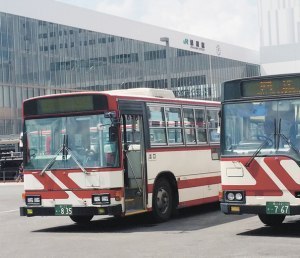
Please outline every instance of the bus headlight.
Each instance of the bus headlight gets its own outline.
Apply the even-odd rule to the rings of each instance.
[[[30,206],[31,205],[41,205],[41,196],[39,195],[26,195],[25,197],[25,201],[26,205]]]
[[[97,205],[110,204],[110,194],[104,194],[98,195],[94,194],[96,195],[92,195],[92,204]]]
[[[245,195],[244,191],[226,191],[224,195],[225,197],[225,201],[230,202],[245,202]]]
[[[229,201],[233,201],[235,197],[233,193],[229,192],[231,193],[227,193],[227,198]]]
[[[235,199],[238,201],[242,201],[243,199],[243,195],[242,194],[238,192],[238,193],[235,194]]]

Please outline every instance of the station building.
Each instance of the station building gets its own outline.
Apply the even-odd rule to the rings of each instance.
[[[265,75],[293,73],[300,73],[300,1],[296,0],[260,0],[258,3],[258,8],[260,16],[260,52],[261,74]]]
[[[22,124],[21,113],[22,101],[28,98],[48,94],[53,94],[76,91],[91,90],[96,91],[144,87],[151,88],[170,88],[177,97],[211,100],[219,100],[220,94],[220,86],[223,81],[236,78],[260,75],[259,52],[201,37],[146,24],[57,2],[52,0],[28,0],[24,1],[12,0],[0,0],[0,135],[17,134],[21,131]]]

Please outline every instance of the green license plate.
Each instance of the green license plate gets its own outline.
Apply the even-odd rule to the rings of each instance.
[[[267,202],[266,205],[266,213],[269,214],[290,214],[290,203],[288,202]]]
[[[72,215],[72,205],[55,205],[55,215],[58,216],[67,216]]]

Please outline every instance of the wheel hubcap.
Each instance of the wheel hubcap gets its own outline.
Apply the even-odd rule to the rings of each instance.
[[[168,210],[169,204],[169,196],[167,191],[164,190],[166,189],[161,188],[158,190],[157,197],[157,206],[159,210],[162,214],[166,212]]]

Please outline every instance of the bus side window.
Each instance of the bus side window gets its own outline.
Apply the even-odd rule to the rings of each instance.
[[[149,109],[149,116],[150,140],[151,146],[158,145],[165,145],[167,144],[166,131],[166,125],[164,108],[159,106],[150,106]]]
[[[207,141],[206,127],[205,118],[205,110],[203,109],[195,109],[196,127],[197,137],[198,143],[206,143]]]
[[[209,132],[208,133],[210,142],[219,142],[220,140],[220,133],[218,132],[219,120],[218,110],[207,110],[207,116],[208,128]]]
[[[194,110],[192,109],[185,109],[187,108],[183,109],[184,121],[185,135],[186,139],[185,139],[187,144],[196,144],[196,140],[195,125]]]

